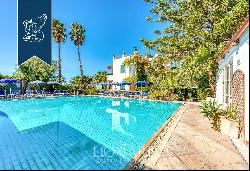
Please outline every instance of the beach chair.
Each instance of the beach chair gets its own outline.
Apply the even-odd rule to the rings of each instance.
[[[119,93],[116,89],[114,92],[114,96],[117,96],[118,98],[119,94]]]
[[[42,93],[47,96],[48,95],[52,95],[52,93],[48,90],[46,90]]]
[[[110,96],[110,92],[111,91],[108,90],[104,91],[104,95],[108,96],[109,94]]]
[[[103,95],[103,91],[100,91],[100,89],[97,93],[97,95]]]
[[[12,92],[14,98],[21,98],[22,96],[20,92],[21,91],[14,91],[16,92]]]
[[[135,95],[130,91],[127,93],[127,97],[131,98],[132,97]]]
[[[55,90],[53,94],[55,95],[59,95],[60,96],[65,94],[63,93],[59,90]]]
[[[27,98],[28,97],[34,97],[34,94],[32,90],[26,90],[25,94]]]
[[[141,96],[141,92],[140,91],[136,91],[133,96],[135,98],[140,98]]]
[[[64,90],[62,91],[63,95],[69,95],[71,94],[67,91],[69,90]]]
[[[125,97],[126,95],[126,91],[125,90],[121,90],[121,94],[120,95],[121,97]]]
[[[146,99],[150,98],[149,97],[149,92],[144,92],[143,94],[143,98]]]
[[[36,96],[40,96],[38,97],[43,96],[43,91],[41,90],[36,90]]]
[[[104,91],[100,90],[100,92],[99,90],[97,94],[100,95],[104,95]]]
[[[0,90],[0,98],[6,98],[6,92],[2,90]]]

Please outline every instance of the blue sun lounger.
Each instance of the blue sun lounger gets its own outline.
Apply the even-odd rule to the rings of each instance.
[[[147,99],[149,96],[149,92],[144,92],[143,94],[143,98]]]
[[[0,91],[0,98],[6,98],[6,94],[5,91],[1,90]]]
[[[125,90],[121,90],[121,92],[120,96],[122,96],[122,97],[126,96],[126,91]]]
[[[63,93],[59,90],[55,90],[53,94],[56,95],[64,95],[64,93]]]
[[[21,91],[15,92],[17,91],[13,92],[12,93],[15,98],[18,97],[22,97],[21,93],[19,92]]]
[[[108,95],[106,96],[110,95],[110,91],[109,90],[105,90],[107,91],[104,91],[104,95]]]
[[[25,94],[26,94],[27,97],[33,97],[34,95],[33,91],[31,90],[26,90]]]
[[[114,92],[114,96],[119,96],[119,93],[116,89]]]
[[[44,93],[45,95],[49,95],[52,94],[49,90],[45,90]]]
[[[132,92],[129,91],[127,94],[128,97],[133,97],[134,96]]]
[[[69,90],[64,90],[61,92],[65,95],[69,95],[71,94],[67,91]]]
[[[140,91],[136,91],[133,96],[135,98],[139,98],[141,96],[141,92]]]
[[[38,95],[42,95],[44,93],[40,90],[36,90],[36,94]]]

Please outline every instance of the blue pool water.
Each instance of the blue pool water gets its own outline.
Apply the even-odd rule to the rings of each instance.
[[[61,97],[57,98],[51,98],[35,99],[0,101],[0,169],[93,169],[122,169],[138,151],[170,116],[180,107],[181,103],[173,103],[153,102],[140,100],[120,99],[93,97]]]

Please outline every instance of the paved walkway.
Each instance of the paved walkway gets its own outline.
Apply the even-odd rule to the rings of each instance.
[[[249,166],[243,159],[229,137],[225,135],[215,131],[212,129],[208,119],[204,117],[200,112],[199,105],[189,104],[186,109],[177,126],[170,138],[167,142],[160,156],[160,157],[151,169],[249,169]]]

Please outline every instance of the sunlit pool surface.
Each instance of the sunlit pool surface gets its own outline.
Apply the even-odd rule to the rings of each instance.
[[[153,102],[140,100],[120,99],[93,97],[60,97],[58,98],[53,98],[0,101],[0,169],[100,169],[123,169],[128,162],[170,116],[180,107],[181,103],[173,103]]]

